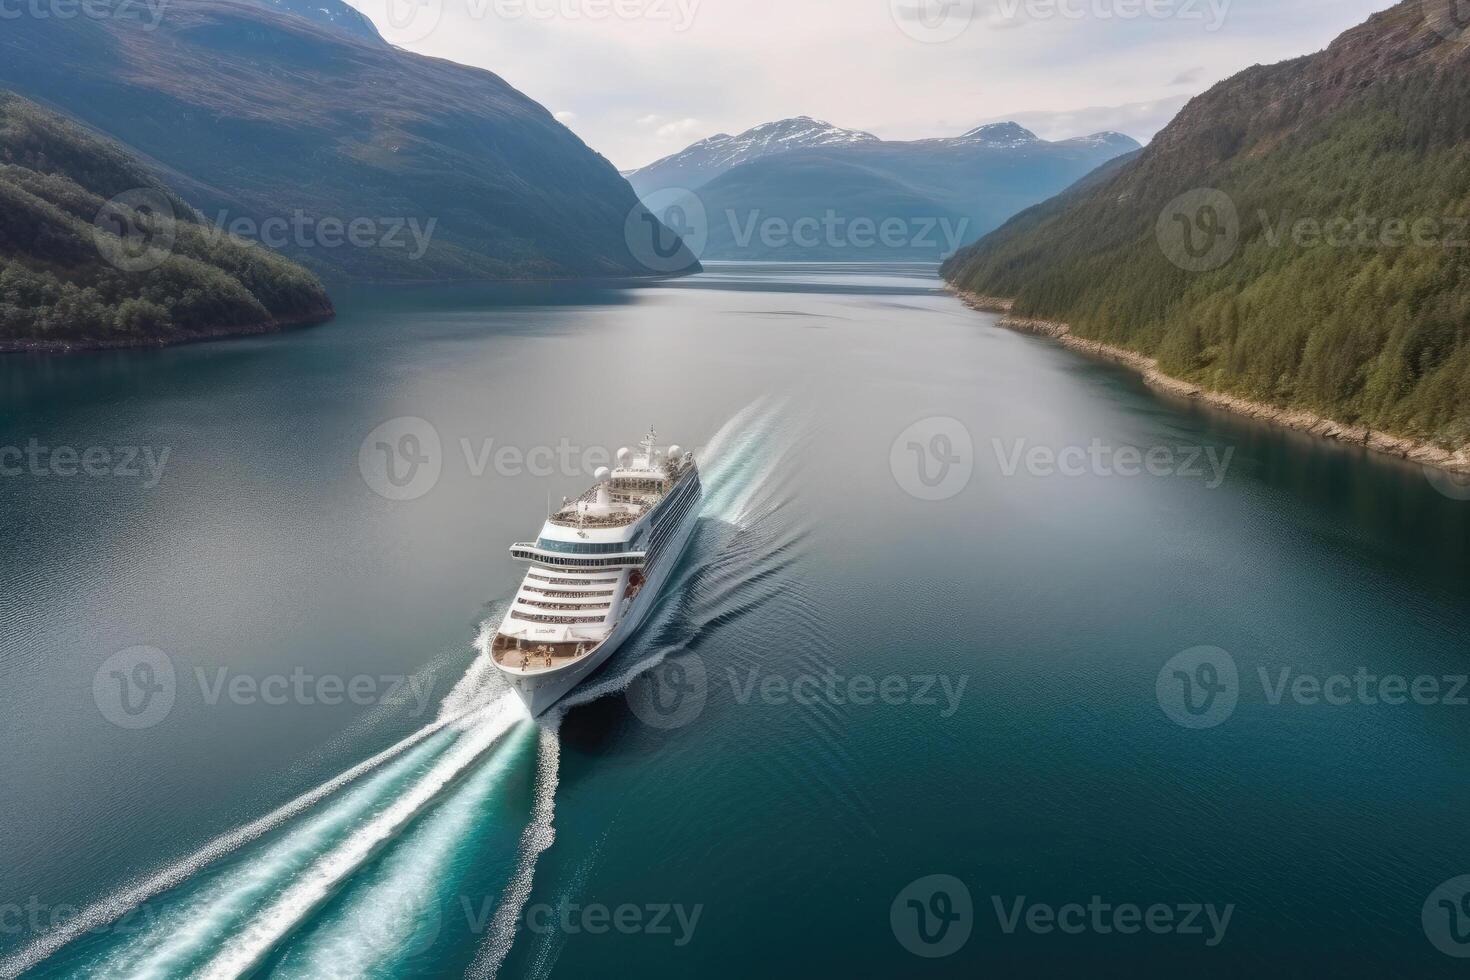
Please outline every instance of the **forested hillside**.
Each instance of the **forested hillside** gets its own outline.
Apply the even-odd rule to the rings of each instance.
[[[1452,26],[1425,20],[1430,6],[1411,0],[1372,18],[1319,54],[1242,73],[1198,97],[1138,158],[1016,218],[946,264],[945,276],[964,290],[1014,299],[1014,315],[1066,322],[1074,335],[1155,356],[1161,370],[1213,390],[1455,448],[1470,444],[1470,45]]]
[[[235,333],[257,332],[330,318],[333,309],[320,283],[308,272],[269,250],[234,239],[201,223],[194,212],[118,147],[11,93],[0,91],[0,347],[15,349],[148,344]]]

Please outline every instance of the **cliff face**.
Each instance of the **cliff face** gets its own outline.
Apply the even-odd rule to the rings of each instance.
[[[1373,17],[1318,54],[1244,71],[1193,100],[1143,153],[1015,219],[945,264],[944,275],[964,290],[1012,298],[1017,316],[1068,322],[1074,335],[1156,357],[1161,370],[1212,391],[1456,448],[1470,445],[1470,173],[1470,36],[1425,16],[1434,5],[1411,0]]]

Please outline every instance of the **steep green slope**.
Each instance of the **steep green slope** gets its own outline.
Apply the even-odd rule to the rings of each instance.
[[[648,275],[625,236],[625,227],[651,228],[628,217],[640,206],[631,188],[612,167],[541,107],[492,73],[396,49],[368,30],[343,0],[178,0],[148,5],[122,0],[89,0],[89,9],[111,11],[110,17],[11,17],[0,32],[0,83],[70,114],[135,151],[210,220],[271,245],[329,279],[408,280]],[[339,229],[357,224],[361,232],[349,242]]]
[[[1155,356],[1162,371],[1217,391],[1455,448],[1470,444],[1470,149],[1470,45],[1452,26],[1426,21],[1427,5],[1409,0],[1342,36],[1325,52],[1277,65],[1249,69],[1199,97],[1137,158],[1064,197],[1023,214],[947,263],[943,274],[962,289],[1015,299],[1015,315],[1068,322],[1073,334]]]
[[[117,147],[87,134],[75,125],[11,93],[0,91],[0,349],[138,345],[236,333],[258,332],[329,318],[333,309],[319,282],[310,273],[264,248],[236,240],[200,223],[189,207]]]

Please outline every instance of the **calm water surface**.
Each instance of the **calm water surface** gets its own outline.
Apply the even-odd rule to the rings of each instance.
[[[0,903],[0,952],[40,976],[375,976],[636,977],[1102,975],[1458,975],[1464,964],[1437,951],[1422,922],[1470,928],[1430,898],[1441,882],[1470,873],[1470,706],[1442,702],[1470,665],[1470,504],[1435,488],[1417,468],[1162,399],[1125,372],[1009,331],[957,304],[922,267],[719,266],[691,280],[632,287],[470,287],[344,293],[336,322],[307,332],[160,351],[0,360],[0,446],[147,447],[162,474],[0,478]],[[541,727],[507,713],[497,680],[475,665],[480,623],[497,618],[520,578],[505,547],[534,533],[549,502],[582,489],[601,452],[635,441],[652,422],[665,440],[704,448],[708,498],[698,533],[654,622],[600,674],[601,690]],[[1014,909],[1093,902],[1231,909],[1227,927],[1193,933],[1005,927]],[[440,474],[416,500],[386,499],[369,432],[404,416],[424,420],[440,445],[417,444]],[[1439,704],[1324,703],[1309,684],[1363,669],[1374,677],[1439,678]],[[1095,446],[1112,463],[1152,448],[1187,473],[1061,475],[1025,459]],[[165,684],[108,659],[140,645],[162,651],[172,703],[120,714],[122,684]],[[915,893],[929,933],[969,939],[948,958],[923,958]],[[1203,646],[1213,674],[1170,659]],[[955,883],[899,894],[928,875],[951,875]],[[357,699],[314,683],[358,683]]]

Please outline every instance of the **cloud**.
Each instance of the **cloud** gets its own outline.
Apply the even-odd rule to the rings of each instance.
[[[984,116],[1025,120],[1024,110],[1073,117],[1071,135],[1109,128],[1145,139],[1168,119],[1157,107],[1123,119],[1087,118],[1084,106],[1157,106],[1258,63],[1272,63],[1313,51],[1396,0],[1213,0],[1141,5],[1131,0],[1069,0],[1065,7],[1086,16],[1046,15],[1055,5],[1015,0],[644,0],[632,4],[536,3],[556,16],[499,16],[509,5],[433,1],[444,9],[440,26],[410,49],[491,70],[540,104],[575,114],[578,136],[622,167],[641,165],[715,132],[737,133],[765,122],[804,113],[895,140],[959,134]],[[903,16],[919,7],[970,17],[958,34],[939,42]],[[382,17],[382,1],[349,0],[373,17]],[[591,16],[592,9],[639,11],[640,16]],[[698,13],[691,19],[667,16],[682,9]],[[1210,14],[1216,9],[1229,11],[1222,23]]]
[[[701,122],[697,119],[690,117],[669,122],[658,127],[654,135],[661,139],[680,139],[690,137],[701,129]]]
[[[569,124],[577,118],[577,113],[569,110],[560,110],[553,114],[556,120],[564,124]]]
[[[633,121],[634,126],[651,134],[651,138],[661,146],[672,144],[681,149],[687,144],[696,140],[707,130],[706,125],[694,117],[671,118],[655,113],[637,116]]]

